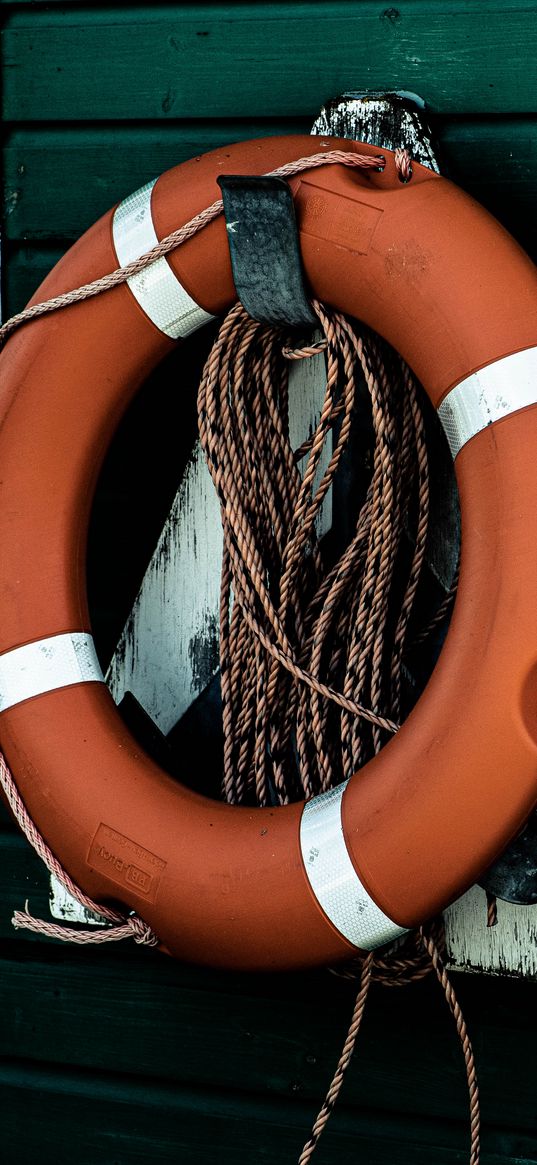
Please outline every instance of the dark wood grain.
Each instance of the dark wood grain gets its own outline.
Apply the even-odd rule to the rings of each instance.
[[[226,1089],[291,1099],[320,1100],[338,1056],[352,1008],[353,989],[327,973],[277,977],[233,976],[188,967],[126,945],[123,949],[85,951],[48,945],[19,952],[11,945],[0,965],[1,1055],[84,1070],[97,1066],[108,1073],[132,1073],[154,1079],[163,1077],[183,1088]],[[421,1116],[464,1124],[468,1107],[461,1050],[441,992],[432,978],[401,993],[377,987],[372,991],[343,1103],[353,1108],[380,1109],[404,1118]],[[530,986],[511,983],[481,985],[477,977],[456,977],[457,987],[476,1046],[485,1122],[535,1133],[537,1119],[533,1104],[532,1062],[536,1031]],[[510,1064],[509,1074],[500,1074],[495,1066],[500,1055]]]
[[[7,1063],[0,1067],[0,1088],[4,1104],[1,1139],[8,1163],[39,1161],[46,1165],[93,1165],[104,1160],[110,1165],[179,1161],[188,1165],[214,1165],[215,1160],[244,1165],[260,1162],[282,1165],[296,1161],[315,1114],[315,1106],[296,1099],[292,1102],[256,1097],[249,1093],[179,1089],[163,1081],[151,1082],[142,1077],[42,1069],[23,1063]],[[467,1129],[457,1123],[394,1117],[379,1108],[350,1110],[343,1103],[327,1129],[318,1158],[344,1165],[355,1165],[357,1160],[380,1165],[467,1165]],[[535,1162],[534,1140],[523,1132],[490,1132],[481,1159],[481,1165],[530,1165]]]
[[[162,7],[70,8],[67,19],[61,9],[17,10],[7,18],[4,36],[4,114],[7,120],[77,120],[211,118],[315,115],[321,102],[350,88],[418,90],[435,112],[498,113],[536,112],[537,25],[530,2],[489,2],[485,8],[476,0],[461,5],[460,0],[402,0],[394,6],[366,0],[354,5],[341,1],[322,3],[273,3]]]

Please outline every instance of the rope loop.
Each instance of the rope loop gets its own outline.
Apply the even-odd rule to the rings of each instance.
[[[140,945],[154,947],[159,945],[159,941],[158,937],[147,923],[134,912],[127,917],[127,924],[131,931],[135,942]]]
[[[23,911],[15,911],[12,918],[14,929],[26,929],[44,936],[78,944],[95,944],[132,938],[138,943],[149,946],[158,946],[159,939],[147,924],[133,912],[127,916],[104,905],[96,903],[75,884],[48,846],[28,813],[17,788],[12,774],[2,754],[0,752],[0,784],[10,808],[24,836],[41,859],[50,874],[57,878],[64,888],[79,904],[92,913],[100,915],[106,925],[101,929],[75,929],[36,918],[30,914],[28,900]]]
[[[411,181],[413,172],[412,167],[412,160],[409,151],[405,148],[397,148],[394,152],[396,169],[398,173],[399,179],[402,183],[406,184]]]
[[[74,928],[46,921],[35,917],[30,912],[27,900],[23,911],[15,911],[12,917],[12,924],[15,929],[24,929],[45,937],[80,945],[98,945],[133,938],[136,943],[153,947],[159,945],[159,939],[145,922],[136,915],[129,915],[122,922],[99,929]],[[95,905],[95,911],[102,909]],[[118,920],[123,916],[118,915]]]

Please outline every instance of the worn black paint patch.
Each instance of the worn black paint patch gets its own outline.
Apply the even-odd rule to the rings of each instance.
[[[221,779],[223,768],[223,739],[220,676],[219,671],[190,706],[168,735],[166,743],[170,756],[170,762],[167,766],[172,774],[190,787],[207,796],[221,799]]]
[[[218,665],[219,651],[219,631],[217,615],[208,612],[206,623],[202,631],[197,632],[192,638],[189,645],[189,657],[192,667],[192,674],[195,687],[201,691],[209,684]]]
[[[481,878],[480,883],[487,891],[506,901],[516,904],[535,905],[537,901],[537,813],[534,812],[522,830]]]

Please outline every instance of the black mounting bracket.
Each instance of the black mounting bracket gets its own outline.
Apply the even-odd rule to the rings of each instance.
[[[225,175],[217,179],[222,195],[234,281],[238,297],[249,315],[259,322],[280,325],[313,327],[318,321],[310,305],[304,284],[297,226],[291,189],[283,179],[270,176]]]

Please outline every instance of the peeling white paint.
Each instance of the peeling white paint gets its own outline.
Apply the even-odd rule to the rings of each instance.
[[[444,915],[449,966],[454,969],[470,971],[484,971],[491,974],[533,978],[537,978],[537,906],[517,906],[497,900],[498,924],[487,929],[486,920],[487,911],[485,890],[475,886],[446,911]]]
[[[102,927],[111,925],[107,919],[83,906],[70,894],[59,880],[52,874],[50,878],[49,903],[51,916],[63,922],[72,923],[80,923]]]
[[[218,619],[222,539],[218,500],[199,443],[197,443],[113,658],[106,679],[117,703],[130,690],[164,734],[168,733],[216,672],[218,665],[218,643],[212,631]],[[198,663],[198,650],[203,651],[204,665],[201,675]]]
[[[119,703],[126,691],[130,691],[149,714],[164,734],[168,733],[216,673],[218,666],[218,620],[222,541],[219,503],[200,447],[197,443],[113,658],[106,678],[115,700]],[[311,433],[320,413],[325,390],[324,357],[320,355],[290,365],[290,438],[296,449]],[[321,536],[331,526],[331,498],[326,498],[318,522],[318,531]],[[325,470],[331,451],[328,447],[317,476]]]

